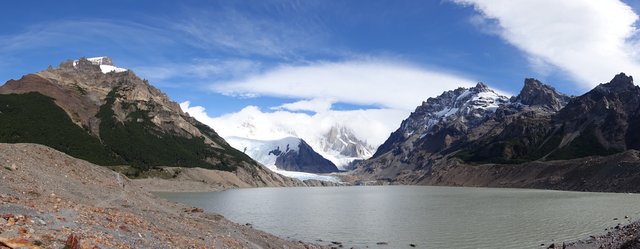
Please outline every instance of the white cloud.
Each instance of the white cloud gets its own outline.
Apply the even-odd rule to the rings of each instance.
[[[282,105],[275,107],[270,108],[273,110],[279,110],[300,111],[312,111],[317,113],[326,111],[330,110],[332,106],[335,101],[327,99],[313,99],[311,100],[303,100],[291,103],[286,103]]]
[[[477,21],[477,17],[472,17],[472,23],[482,25],[486,23],[493,25],[497,24],[499,29],[496,33],[508,42],[525,52],[534,69],[540,70],[544,73],[549,70],[548,63],[570,74],[584,88],[589,88],[598,83],[609,81],[615,74],[623,71],[629,74],[640,73],[640,64],[636,55],[637,47],[637,41],[633,40],[638,31],[634,25],[639,16],[633,12],[632,8],[617,0],[580,1],[566,0],[452,0],[459,4],[473,6],[485,18],[486,22]],[[484,31],[487,27],[481,27]]]
[[[261,95],[307,99],[329,99],[338,102],[366,105],[376,105],[396,109],[412,110],[423,101],[430,97],[434,97],[445,91],[461,87],[473,86],[474,82],[464,77],[419,67],[405,63],[373,60],[364,61],[327,62],[298,66],[281,66],[265,72],[251,75],[242,79],[219,83],[212,86],[212,90],[229,95]]]
[[[292,136],[303,138],[311,144],[329,131],[332,126],[339,124],[351,129],[356,136],[374,146],[378,146],[384,142],[392,132],[398,128],[401,121],[409,115],[409,111],[393,109],[375,109],[342,111],[328,110],[314,114],[298,113],[280,110],[272,112],[265,112],[254,106],[247,106],[238,112],[226,114],[218,117],[212,117],[207,114],[205,108],[198,106],[191,106],[190,102],[186,101],[180,104],[183,111],[188,112],[191,116],[215,129],[222,137],[234,136],[265,140],[272,140]]]

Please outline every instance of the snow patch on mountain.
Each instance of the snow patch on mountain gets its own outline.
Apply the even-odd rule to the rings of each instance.
[[[496,111],[500,105],[509,104],[509,98],[501,95],[490,89],[482,83],[478,83],[474,88],[459,88],[455,90],[445,92],[441,95],[435,98],[430,98],[415,110],[410,117],[402,123],[401,128],[405,137],[409,137],[417,132],[423,136],[430,131],[432,127],[441,122],[446,122],[457,119],[470,121],[479,120]]]
[[[103,74],[106,74],[112,72],[121,73],[119,72],[124,72],[128,71],[128,69],[122,68],[117,67],[112,64],[112,62],[111,58],[104,56],[100,57],[97,57],[85,58],[94,65],[98,65],[100,68]],[[72,62],[74,67],[78,64],[78,60],[76,60]]]

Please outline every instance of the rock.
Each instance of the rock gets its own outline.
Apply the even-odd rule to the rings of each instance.
[[[71,234],[70,234],[65,243],[65,249],[81,249],[80,244],[80,238],[76,235],[73,233]]]
[[[125,232],[131,232],[129,228],[126,226],[122,225],[118,228],[121,230]]]
[[[203,213],[204,211],[203,209],[199,208],[194,208],[190,210],[189,211],[189,212],[194,213]]]
[[[388,242],[379,242],[375,243],[378,245],[388,245]]]
[[[416,247],[416,245],[414,244],[410,244],[410,247]]]
[[[3,218],[1,219],[8,220],[11,218],[15,218],[16,217],[12,214],[11,214],[7,213],[9,214],[3,214],[1,217]]]
[[[6,226],[11,226],[15,225],[16,221],[16,219],[14,218],[9,218],[7,221]]]
[[[618,218],[613,218],[613,220],[618,220]]]
[[[34,245],[27,240],[26,239],[18,238],[8,238],[0,237],[0,246],[5,246],[11,248],[22,248],[26,247],[27,248],[33,248]],[[77,249],[76,248],[72,248],[75,249]]]
[[[9,165],[11,166],[4,166],[4,168],[8,170],[13,171],[17,170],[17,166],[14,164]]]
[[[556,91],[553,87],[542,83],[536,79],[528,78],[524,81],[524,86],[519,95],[515,97],[514,102],[519,102],[526,105],[533,106],[542,106],[548,108],[555,111],[559,110],[567,104],[570,99],[571,98]]]
[[[548,247],[546,248],[550,249],[555,248],[555,244],[553,243]]]

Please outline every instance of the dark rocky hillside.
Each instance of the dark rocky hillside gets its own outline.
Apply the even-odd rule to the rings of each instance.
[[[569,97],[534,79],[526,79],[522,91],[510,99],[500,96],[482,84],[470,89],[457,89],[429,99],[416,109],[377,151],[373,158],[360,163],[353,174],[365,179],[418,184],[552,188],[561,189],[600,191],[639,191],[630,185],[638,179],[640,163],[636,150],[640,149],[640,88],[634,85],[632,77],[622,73],[617,75],[608,83],[603,83],[581,96]]]

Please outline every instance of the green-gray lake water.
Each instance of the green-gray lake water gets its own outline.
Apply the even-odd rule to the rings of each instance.
[[[542,243],[559,242],[584,238],[590,235],[606,233],[605,228],[628,223],[624,216],[634,219],[640,217],[640,195],[632,194],[592,193],[517,189],[407,186],[357,186],[353,187],[295,188],[262,188],[238,189],[208,193],[156,193],[161,197],[221,214],[233,221],[241,224],[250,223],[256,228],[290,240],[299,240],[326,245],[332,241],[342,242],[346,248],[410,248],[410,244],[415,244],[417,248],[540,248]],[[385,241],[388,245],[377,245]]]

